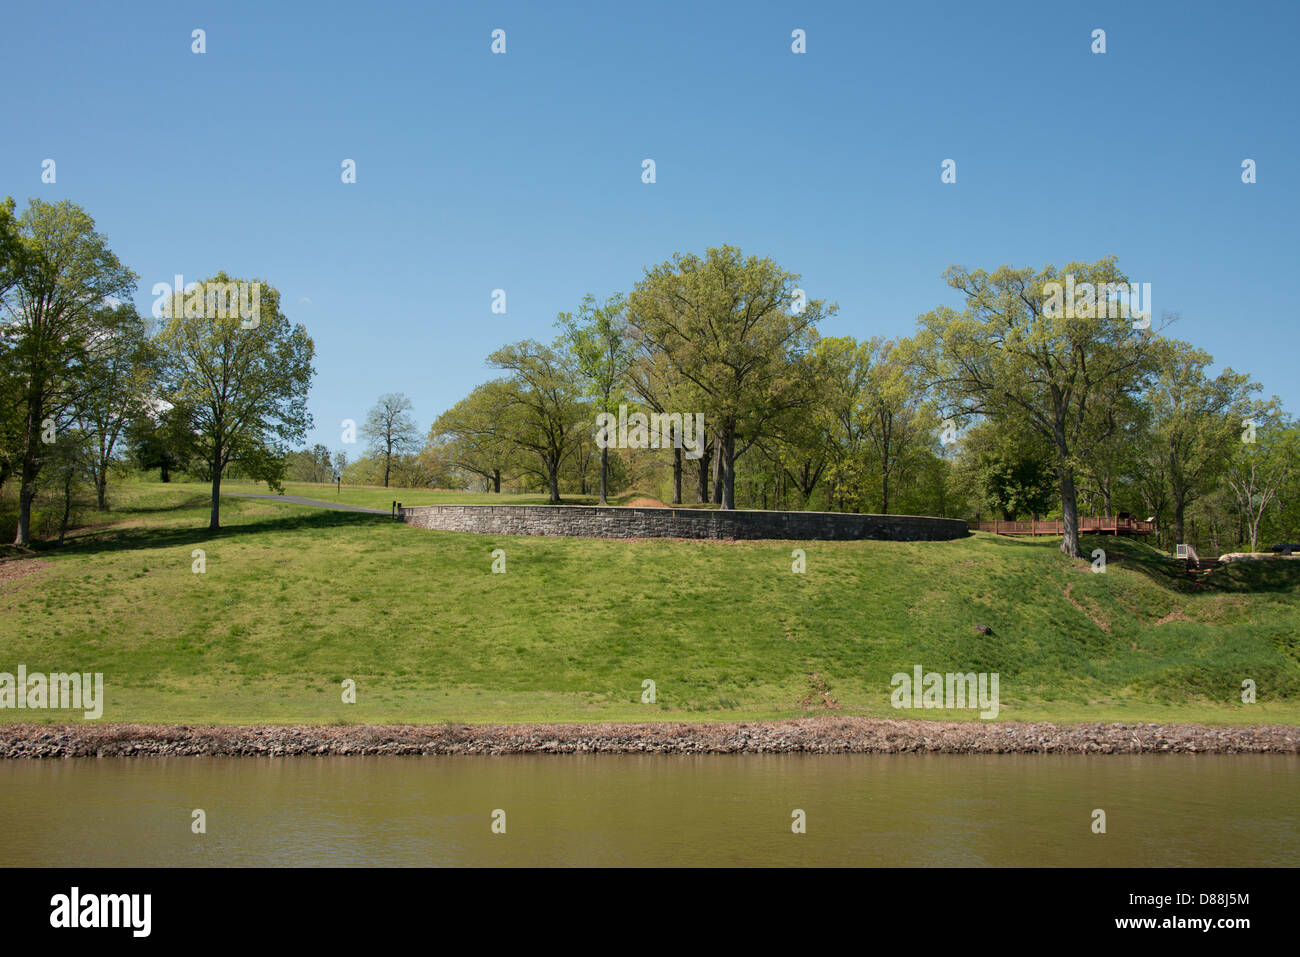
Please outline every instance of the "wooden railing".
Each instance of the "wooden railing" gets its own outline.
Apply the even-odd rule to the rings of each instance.
[[[972,529],[1006,535],[1064,535],[1064,520],[999,521],[970,523]],[[1078,521],[1079,533],[1102,533],[1143,535],[1154,533],[1154,523],[1126,518],[1110,517],[1080,517]]]

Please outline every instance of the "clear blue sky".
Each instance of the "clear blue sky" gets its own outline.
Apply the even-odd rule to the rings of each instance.
[[[189,282],[219,271],[268,279],[316,342],[312,440],[340,449],[340,419],[361,419],[382,392],[409,394],[421,427],[491,374],[483,358],[500,344],[528,337],[551,340],[556,312],[633,285],[647,264],[728,242],[801,273],[808,293],[840,304],[824,335],[909,335],[918,314],[955,298],[939,278],[946,266],[1056,265],[1114,254],[1133,281],[1151,282],[1155,311],[1182,314],[1173,333],[1254,377],[1300,412],[1296,278],[1299,263],[1298,4],[1100,3],[360,3],[147,3],[94,3],[7,4],[0,25],[8,81],[0,88],[0,195],[73,200],[86,207],[123,261],[140,275],[139,308],[151,309],[151,286],[181,272]],[[506,289],[508,315],[490,313],[492,289]],[[507,54],[490,53],[492,29],[507,31]],[[57,184],[40,182],[42,159],[57,160]],[[357,161],[357,184],[340,183],[342,159]],[[790,52],[792,29],[807,31],[807,54]],[[192,29],[206,30],[207,53],[190,53]],[[1258,183],[1241,183],[1242,159],[1256,160]],[[956,160],[957,184],[940,183],[940,163]],[[658,183],[641,183],[641,161],[655,159]],[[1092,29],[1106,30],[1107,53],[1090,52]]]

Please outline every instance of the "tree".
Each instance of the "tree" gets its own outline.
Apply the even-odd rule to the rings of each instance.
[[[438,417],[431,428],[426,445],[431,454],[448,461],[453,468],[483,477],[489,491],[500,493],[503,474],[509,467],[514,451],[506,435],[504,428],[509,386],[507,380],[498,379],[476,387],[469,395]]]
[[[310,448],[291,452],[286,455],[286,474],[290,481],[296,481],[321,484],[332,482],[334,474],[331,452],[325,445],[318,443]]]
[[[677,252],[671,260],[648,270],[629,298],[628,320],[653,348],[663,351],[680,375],[691,382],[708,401],[721,468],[721,507],[735,508],[735,461],[764,433],[774,416],[806,399],[796,387],[791,364],[810,347],[816,323],[837,310],[820,300],[804,300],[798,275],[784,271],[768,258],[744,257],[736,247],[724,246],[707,250],[705,258]]]
[[[15,545],[26,546],[30,540],[31,506],[37,491],[36,480],[45,455],[54,438],[49,432],[69,423],[87,384],[87,351],[97,334],[101,306],[111,299],[129,299],[137,277],[118,260],[86,211],[67,200],[52,204],[34,198],[18,221],[19,248],[16,261],[11,250],[3,308],[10,320],[0,325],[6,366],[11,370],[23,428],[15,458],[20,477],[19,508]],[[12,237],[4,242],[12,248]]]
[[[0,333],[0,489],[14,472],[20,458],[25,426],[21,398],[23,384],[9,338]],[[8,302],[8,295],[19,278],[24,248],[17,219],[14,215],[15,203],[11,196],[0,202],[0,307],[5,307]]]
[[[627,323],[624,313],[626,302],[621,294],[615,295],[599,306],[592,295],[588,294],[577,313],[561,313],[556,323],[564,328],[562,339],[582,380],[584,394],[596,401],[596,412],[615,412],[621,389],[634,355],[634,345],[629,336]],[[608,447],[601,446],[599,505],[607,505]]]
[[[129,425],[128,439],[135,464],[143,470],[160,469],[160,482],[170,483],[172,471],[187,470],[196,453],[195,436],[189,430],[190,415],[168,403],[155,397],[147,402],[143,413]]]
[[[93,446],[90,468],[95,489],[97,508],[102,511],[106,508],[106,492],[108,471],[117,451],[118,441],[130,423],[143,415],[155,371],[155,353],[147,337],[145,322],[131,304],[122,304],[101,308],[97,321],[99,331],[88,347],[86,362],[88,384],[78,417]]]
[[[1260,525],[1267,511],[1300,463],[1300,428],[1275,411],[1276,402],[1265,405],[1257,405],[1250,417],[1256,428],[1242,436],[1255,441],[1241,441],[1235,449],[1226,471],[1226,480],[1246,527],[1251,552],[1257,550]]]
[[[559,502],[559,471],[564,460],[573,453],[582,433],[582,425],[590,410],[582,403],[570,359],[563,353],[529,339],[500,348],[489,357],[489,363],[512,374],[502,394],[499,423],[500,434],[513,446],[532,454],[541,468],[535,471],[545,481],[551,505]]]
[[[1134,327],[1123,291],[1130,288],[1112,256],[1093,264],[1071,263],[1061,272],[1051,265],[1040,272],[1003,266],[992,274],[952,266],[945,274],[946,282],[965,297],[962,313],[944,306],[918,317],[917,363],[954,415],[969,416],[1015,414],[1052,442],[1064,528],[1062,552],[1080,558],[1076,477],[1098,439],[1093,404],[1103,397],[1140,392],[1149,376],[1152,331]],[[1062,289],[1071,291],[1065,302]]]
[[[1156,349],[1156,375],[1149,396],[1153,421],[1149,440],[1156,470],[1155,477],[1166,482],[1173,514],[1175,541],[1186,543],[1185,518],[1187,508],[1217,486],[1230,455],[1240,443],[1243,419],[1250,411],[1250,394],[1260,388],[1247,377],[1228,368],[1212,379],[1205,371],[1214,360],[1208,353],[1176,340],[1162,340]]]
[[[232,461],[239,461],[244,473],[280,491],[284,464],[284,444],[301,441],[312,421],[305,404],[312,376],[313,344],[302,325],[292,325],[280,309],[278,290],[256,279],[261,288],[258,321],[251,328],[235,309],[223,316],[173,315],[167,320],[158,338],[166,373],[168,400],[185,415],[211,479],[210,531],[220,529],[220,485],[223,472]],[[203,286],[237,283],[222,271]]]
[[[1140,484],[1143,475],[1151,470],[1145,461],[1153,454],[1150,433],[1151,407],[1145,396],[1120,389],[1115,394],[1105,395],[1091,404],[1094,420],[1088,430],[1096,436],[1089,458],[1080,464],[1080,492],[1091,499],[1107,518],[1115,514],[1115,499],[1125,488]]]
[[[984,419],[962,434],[959,470],[965,486],[973,496],[981,509],[988,508],[1004,521],[1011,521],[1023,515],[1036,517],[1047,512],[1056,498],[1057,488],[1052,447],[1041,434],[1020,424],[1016,420],[996,421]]]
[[[384,457],[384,487],[389,488],[393,456],[402,454],[415,448],[418,443],[418,433],[415,422],[407,413],[412,407],[411,401],[401,393],[381,395],[377,405],[370,410],[361,432],[369,439],[368,450],[371,454]]]
[[[800,360],[797,372],[805,395],[816,397],[816,401],[803,406],[793,406],[772,420],[770,436],[758,438],[756,445],[773,467],[773,500],[781,507],[792,487],[798,508],[805,509],[833,463],[842,464],[845,457],[838,430],[843,403],[842,388],[849,387],[837,362],[848,354],[836,348],[841,343],[852,343],[851,339],[836,340],[822,339]],[[842,470],[835,473],[836,482],[844,475]]]
[[[823,434],[827,459],[826,472],[832,508],[859,510],[865,473],[868,426],[864,412],[867,387],[866,383],[871,361],[870,350],[851,337],[832,337],[818,340],[813,351],[819,386],[816,406],[807,420],[817,424]]]
[[[663,352],[656,349],[634,328],[629,326],[628,330],[633,352],[626,374],[629,398],[657,413],[668,414],[676,410],[700,408],[700,402],[691,384],[680,375]],[[697,460],[697,501],[702,504],[708,501],[707,481],[711,456],[707,423],[705,430],[697,437],[704,452]],[[684,449],[675,443],[672,452],[672,504],[682,505],[682,494]]]
[[[61,429],[50,449],[42,472],[40,484],[53,492],[59,502],[58,545],[63,546],[79,490],[86,479],[95,480],[95,438],[76,427]]]
[[[881,498],[881,514],[889,514],[891,481],[899,477],[918,450],[918,446],[929,434],[922,424],[928,417],[922,410],[921,389],[913,380],[908,360],[909,347],[900,348],[896,342],[875,337],[863,345],[866,351],[865,380],[863,384],[864,411],[866,415],[866,433],[872,444],[880,476]]]

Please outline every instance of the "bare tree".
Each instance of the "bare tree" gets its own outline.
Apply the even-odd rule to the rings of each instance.
[[[399,393],[382,395],[370,411],[361,432],[369,439],[368,452],[373,455],[382,455],[384,459],[384,488],[389,487],[393,456],[413,450],[418,447],[419,438],[415,420],[406,413],[412,408],[412,402],[404,395]]]

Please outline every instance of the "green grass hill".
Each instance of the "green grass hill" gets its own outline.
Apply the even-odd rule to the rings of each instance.
[[[253,499],[225,498],[221,533],[206,533],[207,489],[197,484],[128,484],[113,489],[114,508],[78,530],[66,545],[0,555],[0,672],[103,672],[107,721],[201,723],[469,722],[767,719],[830,712],[900,718],[975,719],[975,712],[896,710],[890,706],[891,676],[920,664],[926,671],[998,672],[1004,720],[1300,722],[1300,562],[1235,563],[1194,582],[1173,562],[1139,541],[1089,538],[1084,550],[1106,549],[1106,573],[1060,555],[1056,540],[1020,540],[982,534],[948,543],[632,541],[483,536],[412,529],[380,516]],[[485,496],[412,490],[344,489],[337,501],[387,509],[390,502],[545,501],[539,496]],[[78,721],[80,712],[5,710],[0,721]],[[288,494],[333,501],[335,487],[293,485]],[[793,548],[806,550],[807,573],[792,572]],[[357,704],[340,700],[344,679],[356,681]],[[1240,702],[1245,679],[1257,685],[1258,704]],[[493,549],[505,550],[506,573],[492,574]],[[656,703],[641,703],[646,679],[655,682]],[[194,573],[194,549],[205,552],[206,571]],[[258,490],[232,482],[229,491]]]

